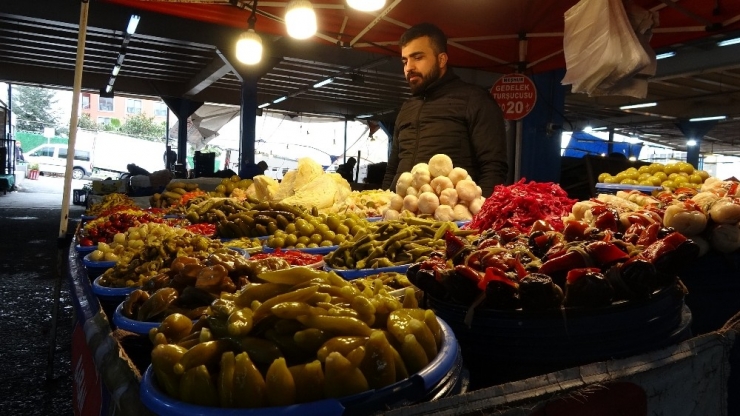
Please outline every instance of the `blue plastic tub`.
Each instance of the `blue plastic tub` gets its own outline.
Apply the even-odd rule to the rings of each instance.
[[[218,416],[336,416],[361,413],[366,414],[403,406],[440,397],[455,392],[454,386],[459,383],[463,370],[461,355],[455,336],[449,326],[440,318],[440,322],[444,335],[444,341],[437,356],[427,367],[406,379],[378,390],[371,390],[359,394],[338,399],[327,399],[310,403],[281,407],[250,409],[237,409],[199,406],[184,403],[169,396],[157,387],[151,367],[147,368],[140,386],[140,397],[144,405],[158,415],[189,416],[199,415]]]
[[[379,268],[353,269],[335,269],[328,266],[323,267],[328,271],[333,271],[342,277],[346,280],[351,280],[381,273],[388,273],[392,272],[405,273],[412,264],[408,264],[404,265]]]
[[[117,262],[115,261],[93,261],[89,259],[90,254],[88,254],[83,257],[83,262],[84,266],[88,269],[92,268],[95,269],[101,269],[106,270],[110,268],[114,267]]]
[[[116,307],[113,316],[113,322],[116,327],[127,331],[142,335],[148,335],[150,330],[150,329],[159,327],[160,322],[143,322],[128,318],[122,314],[122,310],[123,302]]]
[[[135,286],[123,288],[116,288],[103,286],[99,284],[100,277],[97,277],[93,282],[92,286],[92,290],[98,297],[102,297],[112,299],[120,299],[121,301],[130,293],[139,288],[138,286]]]
[[[242,256],[246,258],[249,258],[250,256],[246,250],[242,248],[236,247],[225,247],[236,252]]]
[[[333,246],[320,247],[308,248],[292,248],[280,249],[283,250],[292,250],[299,251],[307,253],[316,254],[327,254],[332,252],[336,250],[339,246]],[[275,251],[275,249],[267,246],[264,246],[262,250],[263,253],[271,253]]]
[[[83,258],[83,263],[87,272],[88,276],[91,280],[95,279],[101,275],[107,270],[115,266],[116,262],[114,261],[93,261],[89,259],[91,253],[87,253]]]
[[[82,253],[88,253],[93,251],[97,249],[97,245],[87,246],[82,246],[78,244],[74,246],[76,251]]]

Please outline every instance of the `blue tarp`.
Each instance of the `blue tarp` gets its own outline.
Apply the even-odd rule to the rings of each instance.
[[[584,132],[574,132],[562,156],[580,158],[589,155],[597,155],[608,154],[608,141]],[[623,155],[627,158],[631,156],[639,157],[640,152],[643,145],[642,143],[633,144],[625,142],[612,142],[612,153],[618,153]]]

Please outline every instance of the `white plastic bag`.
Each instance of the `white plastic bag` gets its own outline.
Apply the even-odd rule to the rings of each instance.
[[[646,10],[636,5],[630,0],[625,0],[626,13],[637,40],[648,58],[648,64],[632,76],[622,78],[610,86],[603,83],[589,94],[592,96],[609,95],[616,95],[629,96],[637,98],[644,98],[647,96],[648,84],[648,78],[656,74],[657,65],[656,54],[650,46],[649,42],[652,36],[652,27],[657,26],[658,20],[657,13]]]
[[[567,71],[562,84],[572,84],[572,92],[579,92],[591,95],[617,95],[624,91],[632,91],[639,94],[647,89],[646,80],[642,86],[640,81],[633,82],[633,77],[652,63],[651,57],[646,51],[646,47],[640,42],[633,29],[621,0],[582,0],[565,13],[564,51]]]
[[[567,71],[562,83],[565,85],[572,84],[572,92],[587,92],[594,89],[599,83],[609,75],[619,60],[613,39],[610,35],[609,0],[582,0],[565,13],[564,42],[564,52]]]

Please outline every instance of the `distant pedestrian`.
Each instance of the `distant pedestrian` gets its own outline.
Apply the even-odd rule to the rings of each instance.
[[[172,170],[174,165],[177,161],[177,153],[173,150],[169,148],[165,152],[163,158],[167,169]]]
[[[15,143],[15,160],[18,162],[25,162],[25,160],[20,140],[16,140]]]

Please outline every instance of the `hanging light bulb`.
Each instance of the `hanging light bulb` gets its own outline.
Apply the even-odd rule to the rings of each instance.
[[[253,65],[258,63],[261,61],[263,49],[262,40],[260,36],[251,28],[244,32],[240,36],[236,46],[236,57],[241,62],[248,65]]]
[[[312,4],[307,0],[293,0],[288,3],[285,17],[285,21],[288,33],[292,37],[298,39],[306,39],[314,35],[317,29],[316,16]]]
[[[379,10],[385,6],[386,0],[347,0],[348,5],[352,8],[357,10],[369,12],[370,11],[375,11]]]
[[[239,61],[248,65],[253,65],[258,63],[261,61],[263,49],[262,40],[260,36],[255,32],[257,0],[252,3],[252,8],[250,17],[248,19],[248,27],[247,31],[241,34],[236,44],[236,56]]]

